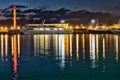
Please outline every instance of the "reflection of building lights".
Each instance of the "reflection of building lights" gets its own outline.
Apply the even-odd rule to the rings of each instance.
[[[76,38],[76,57],[78,61],[79,59],[79,35],[77,33]]]
[[[64,35],[61,36],[62,40],[61,39],[62,43],[61,41],[62,46],[61,49],[62,50],[61,61],[61,68],[63,69],[65,66],[65,50],[64,39]]]
[[[103,68],[102,72],[105,72],[105,67],[106,69],[105,64],[106,63],[103,63]]]
[[[91,64],[91,68],[95,68],[95,36],[90,34],[90,56]]]
[[[82,45],[83,49],[83,60],[85,60],[85,35],[83,33],[82,38],[83,43],[82,41],[83,45],[83,47]]]
[[[55,48],[55,54],[56,52],[55,56],[56,56],[55,58],[57,61],[59,56],[58,55],[59,47],[58,49],[59,44],[59,40],[57,39],[59,39],[59,35],[54,35],[54,38],[55,42],[54,40]]]
[[[4,59],[3,60],[4,54],[4,50],[3,52],[4,48],[3,42],[4,43],[3,35],[1,35],[1,52],[2,62]]]
[[[48,50],[50,46],[49,43],[50,45],[50,40],[52,35],[45,35],[45,50]],[[45,52],[45,55],[48,55],[48,52]]]
[[[8,51],[8,35],[5,35],[5,49],[6,61],[9,59],[7,59]]]
[[[13,52],[14,46],[13,48],[14,41],[13,40],[13,36],[11,38],[11,42],[12,52],[12,56],[13,56]]]
[[[38,36],[35,35],[33,36],[34,38],[33,42],[34,40],[34,54],[35,58],[37,55],[36,51],[37,52],[36,50],[37,44],[36,45],[37,41],[36,43],[37,38],[36,37]]]
[[[105,39],[103,37],[103,59],[105,59]]]
[[[67,54],[65,54],[68,58],[69,54],[69,45],[70,47],[69,42],[69,35],[65,35],[65,53]]]
[[[98,56],[99,58],[98,53],[99,45],[98,34],[96,36],[96,59],[98,62]]]
[[[119,58],[118,51],[119,47],[118,42],[118,36],[116,34],[115,39],[116,44],[115,42],[116,52],[116,62],[118,63]]]
[[[72,58],[72,34],[70,34],[70,58]]]
[[[70,66],[72,66],[72,34],[70,34]]]
[[[20,35],[17,36],[18,40],[18,57],[20,57]]]

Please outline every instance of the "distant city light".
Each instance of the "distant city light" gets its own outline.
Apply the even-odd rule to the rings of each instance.
[[[65,23],[66,21],[65,20],[61,20],[60,23]]]
[[[94,20],[93,18],[91,21],[91,24],[95,24],[96,22],[95,18]]]

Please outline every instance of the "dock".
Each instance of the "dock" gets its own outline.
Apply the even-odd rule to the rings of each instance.
[[[0,30],[0,34],[23,34],[22,31],[23,30]]]
[[[114,34],[111,32],[109,31],[111,30],[101,31],[89,30],[75,30],[74,29],[73,34]]]
[[[94,34],[114,34],[108,30],[104,31],[96,31],[92,30],[94,31],[90,30],[73,30],[73,34],[91,34],[89,33]],[[5,31],[0,31],[0,34],[9,34],[7,35],[12,34],[23,34],[22,30],[9,30]]]

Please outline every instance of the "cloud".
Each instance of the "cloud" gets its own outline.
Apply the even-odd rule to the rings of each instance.
[[[119,6],[115,6],[114,9],[115,10],[120,11],[120,7]]]
[[[2,10],[1,9],[1,13],[4,13],[9,10],[13,8],[14,6],[14,5],[10,5],[10,6]],[[28,6],[22,5],[15,5],[17,8],[28,8]]]
[[[10,5],[9,8],[13,8],[13,6],[16,6],[18,8],[28,8],[28,6],[22,5]]]

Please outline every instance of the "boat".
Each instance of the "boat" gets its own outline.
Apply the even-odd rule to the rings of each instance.
[[[120,33],[120,29],[111,29],[110,32],[115,33]]]
[[[72,30],[68,30],[62,27],[50,26],[39,25],[37,26],[24,26],[22,30],[23,33],[26,34],[70,34],[74,32]]]
[[[110,31],[113,33],[120,33],[120,19],[117,24],[114,24],[112,29]]]

